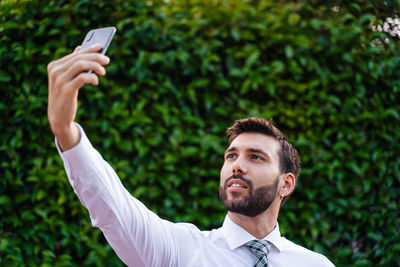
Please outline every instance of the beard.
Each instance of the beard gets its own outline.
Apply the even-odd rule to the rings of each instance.
[[[250,180],[245,178],[240,174],[237,175],[233,174],[230,178],[226,180],[224,186],[220,185],[219,192],[220,198],[222,203],[226,210],[244,215],[250,217],[254,217],[260,214],[268,209],[275,198],[278,188],[279,180],[279,176],[276,177],[274,183],[270,185],[263,186],[254,190],[253,182]],[[242,198],[238,198],[228,199],[227,186],[229,180],[234,179],[239,179],[245,182],[248,186],[248,195]]]

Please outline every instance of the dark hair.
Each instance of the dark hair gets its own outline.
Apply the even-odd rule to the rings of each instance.
[[[263,118],[255,117],[250,117],[244,119],[236,120],[234,124],[230,127],[228,127],[226,132],[229,140],[229,144],[239,135],[243,133],[260,133],[272,137],[280,143],[280,150],[278,153],[280,161],[280,169],[281,173],[291,173],[294,175],[297,185],[297,181],[300,171],[300,158],[298,153],[294,147],[289,143],[287,138],[283,135],[281,131],[272,125],[272,119],[268,120]],[[282,202],[283,205],[291,195],[290,193],[289,195],[285,196]]]

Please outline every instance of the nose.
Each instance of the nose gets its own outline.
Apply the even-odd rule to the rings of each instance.
[[[234,162],[234,164],[232,166],[232,170],[233,174],[240,174],[244,175],[247,174],[247,169],[243,161],[239,158]]]

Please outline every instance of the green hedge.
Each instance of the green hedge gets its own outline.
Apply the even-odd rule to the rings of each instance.
[[[193,222],[203,230],[220,226],[225,213],[218,196],[219,171],[227,141],[224,137],[225,128],[238,118],[256,115],[274,119],[275,123],[297,147],[302,157],[302,172],[297,190],[282,210],[279,221],[283,235],[297,243],[327,255],[337,266],[400,266],[400,224],[399,217],[400,169],[400,65],[399,40],[371,28],[382,23],[386,17],[398,15],[399,1],[248,1],[241,0],[215,1],[173,0],[169,1],[0,1],[0,86],[1,90],[0,159],[0,266],[122,266],[121,262],[106,242],[100,231],[92,227],[87,213],[70,187],[55,147],[46,116],[47,100],[47,80],[46,65],[51,61],[71,52],[91,28],[115,25],[118,31],[108,53],[111,58],[107,76],[100,78],[100,87],[86,86],[80,91],[80,107],[77,118],[96,147],[115,169],[129,191],[161,216],[169,220]]]

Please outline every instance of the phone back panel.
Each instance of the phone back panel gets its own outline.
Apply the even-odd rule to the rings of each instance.
[[[107,28],[102,28],[90,30],[86,36],[81,46],[81,50],[85,49],[91,46],[96,44],[100,44],[102,47],[102,51],[101,49],[100,53],[105,54],[106,51],[116,31],[116,27],[105,27]]]

